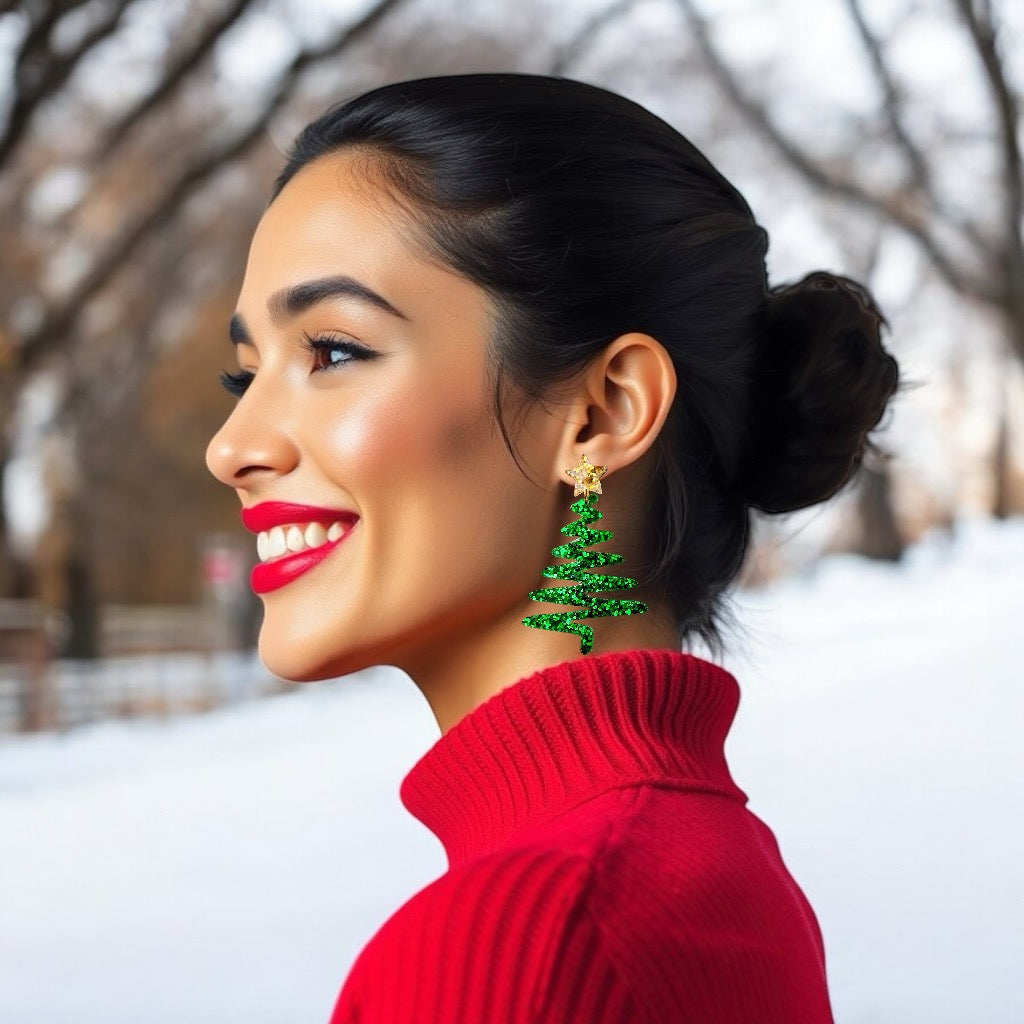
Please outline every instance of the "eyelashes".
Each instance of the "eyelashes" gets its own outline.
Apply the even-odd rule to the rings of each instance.
[[[354,341],[329,334],[313,336],[303,333],[303,344],[312,356],[311,374],[339,369],[350,362],[377,358],[380,354]],[[223,371],[219,379],[222,387],[237,399],[243,396],[256,375],[249,370],[236,373]]]
[[[303,333],[305,347],[313,354],[314,372],[334,369],[352,361],[375,358],[377,354],[364,346],[346,339],[328,334],[313,336]],[[334,357],[347,355],[351,358],[340,361]]]
[[[232,373],[225,371],[220,374],[219,379],[221,386],[230,394],[239,399],[245,392],[254,377],[253,373],[249,371],[244,371],[237,373]]]

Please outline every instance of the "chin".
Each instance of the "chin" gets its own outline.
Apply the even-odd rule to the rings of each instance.
[[[298,683],[316,681],[329,678],[334,674],[319,661],[310,657],[309,649],[300,644],[280,644],[267,637],[265,629],[260,634],[258,649],[260,659],[265,668],[274,675],[286,681]]]
[[[283,644],[264,628],[260,634],[258,648],[259,657],[265,668],[275,676],[289,682],[300,683],[320,681],[346,675],[369,667],[372,663],[354,656],[355,652],[345,652],[342,656],[336,651],[324,652],[315,650],[311,644],[292,641]]]

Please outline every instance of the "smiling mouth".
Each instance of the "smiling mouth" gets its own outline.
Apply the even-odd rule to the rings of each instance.
[[[336,521],[327,526],[319,522],[297,523],[275,526],[268,530],[259,532],[257,536],[257,552],[261,563],[271,563],[288,556],[318,549],[327,544],[341,539],[346,531],[346,524]]]
[[[267,557],[253,567],[250,576],[250,585],[255,593],[263,595],[284,587],[300,577],[328,558],[350,535],[356,524],[344,524],[335,521],[328,527],[318,523],[304,524],[298,523],[273,527],[258,536],[258,545],[267,552]],[[280,554],[274,554],[281,546],[283,540],[285,551]]]

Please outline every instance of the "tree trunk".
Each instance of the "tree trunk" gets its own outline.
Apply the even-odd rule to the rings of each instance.
[[[64,610],[68,617],[69,629],[62,653],[64,657],[76,659],[93,659],[99,656],[99,627],[98,612],[92,580],[92,572],[87,560],[80,552],[74,552],[65,565],[65,590],[67,603]]]
[[[44,606],[62,612],[66,624],[59,647],[58,657],[86,659],[99,657],[99,627],[93,571],[89,559],[91,544],[91,519],[87,501],[77,492],[80,482],[74,473],[62,475],[52,472],[47,474],[50,488],[50,517],[47,527],[39,538],[34,563],[36,591]]]
[[[861,540],[858,552],[869,558],[895,562],[901,560],[905,544],[894,513],[890,476],[887,465],[875,467],[864,464],[861,469],[861,484],[858,501],[858,511],[861,523]]]
[[[992,466],[994,482],[994,494],[992,508],[992,515],[995,519],[1002,520],[1009,518],[1011,511],[1011,496],[1010,491],[1012,468],[1010,457],[1009,428],[1009,415],[1007,385],[1005,378],[1000,387],[996,440],[992,456]]]

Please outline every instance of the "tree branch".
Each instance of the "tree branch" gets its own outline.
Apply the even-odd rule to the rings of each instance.
[[[617,0],[589,18],[559,50],[550,66],[550,75],[563,76],[571,65],[577,60],[603,28],[631,10],[634,5],[634,0]]]
[[[881,44],[867,23],[860,0],[846,0],[846,4],[870,63],[876,80],[882,91],[884,112],[892,135],[907,159],[912,175],[912,183],[921,189],[933,206],[937,205],[931,190],[931,172],[923,153],[910,136],[903,121],[901,97],[883,53]]]
[[[901,95],[885,58],[881,42],[871,29],[864,14],[862,0],[846,0],[846,4],[883,95],[883,108],[890,131],[898,147],[907,159],[911,173],[910,186],[918,189],[934,213],[943,217],[972,241],[981,253],[990,253],[992,248],[992,240],[986,237],[976,224],[969,220],[943,211],[934,190],[931,170],[923,151],[912,138],[903,120]]]
[[[65,344],[82,309],[109,281],[142,243],[169,221],[192,194],[218,171],[242,156],[263,137],[270,120],[292,94],[303,71],[316,62],[336,56],[371,32],[383,18],[408,0],[378,0],[354,23],[323,44],[300,52],[280,79],[273,94],[257,118],[225,143],[212,149],[189,164],[158,201],[119,234],[116,240],[104,250],[62,303],[51,311],[37,330],[23,339],[15,357],[18,370],[25,373],[38,365],[45,357]]]
[[[127,8],[134,0],[115,0],[105,17],[83,36],[76,47],[64,55],[53,50],[50,36],[62,16],[80,4],[80,0],[71,2],[54,3],[30,29],[22,43],[16,61],[14,77],[14,98],[3,133],[0,137],[0,168],[9,160],[24,136],[36,109],[62,86],[86,54],[97,44],[115,32]]]
[[[955,0],[956,6],[967,27],[975,50],[980,60],[995,103],[1002,159],[1002,171],[1004,194],[1004,214],[1002,221],[1005,231],[1008,299],[1014,299],[1015,308],[1024,317],[1024,227],[1024,163],[1018,137],[1018,127],[1021,113],[1017,99],[1007,79],[998,49],[996,29],[990,3],[986,0]]]
[[[678,0],[690,27],[712,74],[730,101],[792,168],[811,184],[823,191],[836,195],[883,217],[903,230],[921,246],[942,278],[957,292],[974,296],[989,304],[999,302],[999,296],[988,282],[957,265],[928,227],[927,223],[910,207],[903,194],[875,194],[855,179],[842,176],[827,169],[798,143],[783,131],[765,107],[745,91],[711,39],[704,18],[696,9],[692,0]]]
[[[58,4],[50,2],[45,7],[28,10],[29,25],[18,47],[14,62],[11,87],[13,97],[5,126],[0,138],[0,167],[6,154],[13,147],[24,132],[31,114],[31,105],[25,94],[35,89],[35,80],[42,77],[49,52],[49,35],[64,12]],[[73,0],[66,9],[81,5],[86,0]]]
[[[106,132],[101,142],[97,147],[97,152],[106,153],[118,146],[135,125],[169,97],[180,84],[209,53],[220,38],[241,16],[251,5],[252,0],[232,0],[219,16],[210,22],[193,45],[180,53],[170,64],[154,87],[134,105],[121,115]]]

